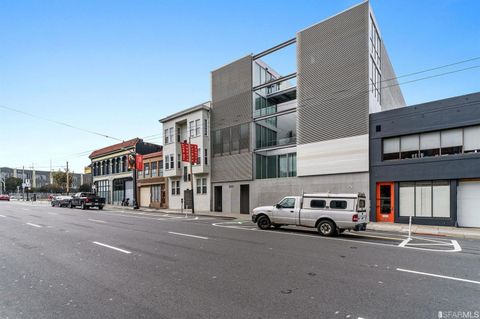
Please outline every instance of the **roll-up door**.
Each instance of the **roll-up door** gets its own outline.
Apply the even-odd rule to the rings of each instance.
[[[480,227],[480,181],[463,181],[459,183],[457,194],[457,218],[459,226],[470,227]]]

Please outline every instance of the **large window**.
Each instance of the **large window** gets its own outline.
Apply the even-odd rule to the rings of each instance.
[[[157,162],[152,162],[151,165],[151,173],[152,177],[156,177],[157,175]]]
[[[207,194],[207,178],[197,178],[196,183],[196,193],[199,194]]]
[[[277,178],[284,177],[292,177],[296,176],[296,153],[288,153],[290,154],[275,155],[265,156],[267,155],[256,154],[256,178],[259,179]]]
[[[399,215],[404,216],[427,217],[427,218],[436,217],[446,218],[450,217],[450,185],[448,181],[422,181],[418,182],[401,182],[399,186]]]
[[[278,116],[276,116],[255,122],[256,144],[257,149],[275,146],[293,144],[296,142],[296,113],[294,112]]]
[[[195,121],[195,136],[200,136],[201,132],[201,126],[200,122],[201,123],[200,119],[199,119]]]
[[[469,127],[408,135],[399,137],[386,138],[382,140],[383,145],[382,160],[389,160],[430,157],[460,154],[467,153],[476,153],[480,152],[480,126],[473,126]]]
[[[246,123],[214,131],[213,134],[213,156],[222,156],[248,152],[250,148],[250,136],[249,125],[250,124]]]
[[[156,185],[151,187],[151,201],[154,202],[160,202],[161,200],[161,187],[160,185]]]
[[[151,177],[149,176],[150,174],[150,165],[151,164],[148,163],[144,164],[144,172],[145,176],[144,174],[145,178]]]
[[[378,31],[372,17],[370,20],[370,63],[371,67],[370,74],[370,88],[371,92],[380,104],[381,102],[381,40]]]
[[[172,181],[171,184],[171,194],[174,195],[180,195],[180,181]]]
[[[95,182],[96,186],[96,190],[99,197],[103,197],[106,198],[107,203],[110,204],[110,193],[109,180],[103,180]]]

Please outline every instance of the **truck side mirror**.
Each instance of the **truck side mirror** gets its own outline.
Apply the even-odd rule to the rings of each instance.
[[[279,209],[282,207],[281,205],[277,203],[275,206],[278,210]]]

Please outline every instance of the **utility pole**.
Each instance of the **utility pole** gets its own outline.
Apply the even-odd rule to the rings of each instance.
[[[194,197],[194,190],[193,175],[192,154],[191,139],[191,135],[192,133],[190,131],[188,144],[189,152],[189,156],[190,174],[190,180],[192,196],[192,215],[195,214]]]
[[[66,163],[66,186],[67,196],[69,193],[69,173],[68,160]]]
[[[24,169],[24,166],[22,166],[22,200],[24,200],[25,182]]]

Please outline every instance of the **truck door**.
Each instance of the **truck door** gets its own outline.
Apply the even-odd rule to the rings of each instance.
[[[286,197],[280,202],[274,210],[274,217],[273,222],[277,224],[296,224],[296,216],[297,218],[296,211],[296,197]]]

